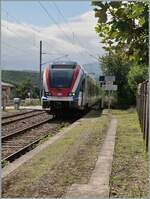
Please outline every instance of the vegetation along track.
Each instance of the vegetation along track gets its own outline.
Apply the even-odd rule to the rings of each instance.
[[[36,144],[44,138],[50,135],[56,134],[60,128],[64,126],[67,122],[71,123],[75,121],[75,120],[79,118],[79,116],[71,118],[60,119],[56,119],[52,118],[52,116],[45,113],[46,114],[33,116],[30,120],[23,122],[28,119],[26,119],[22,120],[24,121],[19,121],[17,124],[15,121],[12,128],[12,124],[7,125],[7,128],[4,129],[8,132],[3,132],[2,143],[2,162],[8,161],[10,162],[21,156],[23,154],[35,147]],[[25,123],[25,125],[19,127],[18,123],[20,122],[20,124]],[[29,121],[33,119],[34,116],[34,121],[30,122]],[[15,124],[17,127],[15,131],[14,129],[15,129]]]

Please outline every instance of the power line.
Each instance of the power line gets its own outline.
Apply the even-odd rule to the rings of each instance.
[[[9,47],[19,50],[19,52],[21,52],[27,54],[28,54],[29,57],[29,51],[24,50],[15,46],[9,44],[3,41],[2,42],[3,44]]]
[[[55,7],[57,11],[68,25],[69,25],[71,31],[73,35],[73,38],[75,38],[75,34],[74,31],[68,22],[68,21],[65,17],[63,13],[60,8],[59,8],[55,2],[52,2]],[[78,41],[78,42],[82,47],[82,48],[86,50],[88,55],[96,59],[97,60],[99,59],[97,58],[92,54],[91,53],[91,52],[87,50],[87,48],[83,46],[83,45],[76,36],[76,41]]]
[[[14,31],[11,29],[10,29],[6,26],[2,24],[0,25],[3,26],[6,30],[15,34],[16,36],[17,34],[17,39],[24,40],[25,42],[26,38],[21,37],[18,33],[19,32]],[[36,45],[35,47],[37,48]]]
[[[65,17],[63,13],[59,7],[57,5],[54,1],[53,2],[51,2],[54,6],[59,14],[60,14],[60,15],[64,20],[66,24],[68,24],[69,25],[70,29],[69,29],[71,31],[72,34],[74,39],[74,32],[72,31],[72,27],[70,25],[68,21]],[[50,2],[49,3],[50,3]]]
[[[61,10],[54,1],[52,2],[51,2],[55,7],[58,12],[62,17],[67,24],[68,22],[64,16],[62,11]],[[49,3],[50,3],[50,2],[49,1]]]
[[[57,22],[50,14],[40,1],[38,2],[40,6],[51,20],[52,20],[63,33],[68,40],[68,37],[70,41],[70,39],[65,33]],[[76,36],[76,40],[78,43],[76,44],[80,44],[80,45],[86,52],[84,53],[86,53],[91,57],[95,58],[96,59],[94,55],[92,55],[92,53],[84,46],[83,45]],[[52,39],[47,37],[46,36],[41,33],[42,32],[34,28],[31,28],[32,31],[34,31],[34,33],[37,32],[37,34],[41,35],[45,37],[45,38],[45,39],[43,39],[45,44],[47,44],[48,46],[51,45],[47,42],[45,40],[47,38],[48,39]],[[65,18],[62,11],[61,10],[57,5],[57,4],[53,2],[53,3],[55,6],[55,7],[61,16],[62,18],[63,16],[64,21],[71,27],[68,22]],[[7,14],[7,16],[9,16],[14,19],[15,19],[15,21],[25,27],[26,27],[25,25],[20,22],[17,18],[9,14],[8,11],[7,11],[3,9],[3,12],[4,10]],[[73,35],[74,37],[75,35],[73,31],[71,31]],[[15,34],[15,32],[9,29],[9,31],[14,32]],[[19,37],[22,39],[24,38]],[[72,28],[69,29],[72,30]]]
[[[13,16],[6,10],[2,8],[2,11],[6,13],[7,15],[7,22],[8,22],[8,16],[13,19],[14,19],[15,23],[16,21],[18,25],[19,24],[24,27],[27,28],[27,26],[20,22],[17,18]],[[8,23],[7,24],[7,26],[5,26],[7,29],[8,30],[19,35],[17,32],[15,32],[8,28]],[[35,37],[35,33],[33,33],[33,37]],[[33,43],[34,47],[35,45],[34,44],[34,40]],[[3,24],[2,26],[4,26]],[[22,38],[21,36],[20,38]],[[32,29],[32,31],[33,31],[33,30]]]
[[[15,20],[15,22],[16,22],[22,26],[24,26],[26,29],[26,26],[19,21],[16,17],[12,15],[6,10],[2,9],[3,11],[7,13],[7,15]],[[35,32],[41,36],[41,35],[44,36],[45,38],[45,39],[43,38],[45,45],[46,43],[49,47],[50,44],[44,40],[46,39],[47,38],[48,39],[52,39],[47,37],[45,37],[45,35],[42,34],[41,31],[38,30],[34,28],[31,28],[31,30]],[[15,32],[9,29],[9,31],[13,32],[14,34]],[[56,23],[57,23],[54,18],[53,18],[55,22]],[[63,17],[64,19],[66,18],[64,17]],[[61,15],[63,15],[62,13]],[[67,21],[66,19],[65,21]]]
[[[44,36],[46,35],[44,35],[40,32],[42,31],[36,29],[32,27],[32,29],[30,26],[30,30],[32,30],[35,35],[35,31],[37,35],[38,34],[40,36],[42,36],[42,39],[46,45],[47,44],[49,47],[50,43],[49,43],[44,39],[52,39]],[[22,23],[14,16],[7,11],[8,10],[2,9],[5,13],[6,12],[9,17],[14,19],[15,21],[16,22],[22,26],[26,28],[28,27]],[[14,32],[15,34],[15,32],[9,29],[9,31]],[[40,48],[38,47],[34,46],[38,49]],[[56,50],[59,52],[61,51]],[[43,35],[44,37],[46,38],[43,38]]]
[[[69,38],[68,36],[60,26],[57,22],[53,16],[52,18],[52,16],[43,5],[39,0],[38,2],[40,6],[44,11],[46,14],[56,25],[63,33],[66,38],[70,40],[70,36]]]

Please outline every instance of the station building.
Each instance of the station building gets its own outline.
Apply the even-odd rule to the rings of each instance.
[[[1,82],[1,93],[2,97],[1,95],[2,99],[2,102],[5,101],[5,104],[9,103],[10,100],[12,96],[12,92],[15,86],[9,83],[3,82]]]

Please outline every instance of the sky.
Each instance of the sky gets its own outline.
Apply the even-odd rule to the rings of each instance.
[[[40,1],[40,3],[37,1],[2,1],[2,11],[1,15],[2,21],[2,35],[2,62],[1,60],[2,69],[23,70],[38,70],[39,66],[39,44],[41,39],[43,44],[42,48],[43,52],[42,59],[43,67],[46,65],[43,63],[51,62],[58,59],[73,60],[78,62],[81,64],[86,64],[94,62],[97,62],[97,58],[105,53],[100,42],[100,39],[95,31],[97,20],[94,16],[94,12],[90,1]]]

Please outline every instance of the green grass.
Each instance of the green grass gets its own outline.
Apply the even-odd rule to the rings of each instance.
[[[148,156],[145,151],[145,146],[143,142],[142,135],[140,128],[139,123],[136,112],[133,110],[128,111],[124,111],[114,110],[113,113],[118,119],[118,125],[116,137],[116,141],[114,157],[111,177],[110,180],[110,184],[111,188],[110,195],[112,197],[146,197],[148,194]]]
[[[5,160],[1,162],[2,169],[3,167],[4,169],[4,167],[9,165],[9,161]]]
[[[27,162],[11,175],[7,177],[3,180],[2,185],[3,197],[57,197],[62,196],[65,192],[67,187],[74,183],[87,183],[95,164],[100,148],[106,133],[108,122],[109,124],[109,117],[106,115],[95,115],[91,115],[75,127],[70,130],[68,134],[65,135],[63,139],[57,141],[53,144],[48,147],[37,155],[31,160]]]

